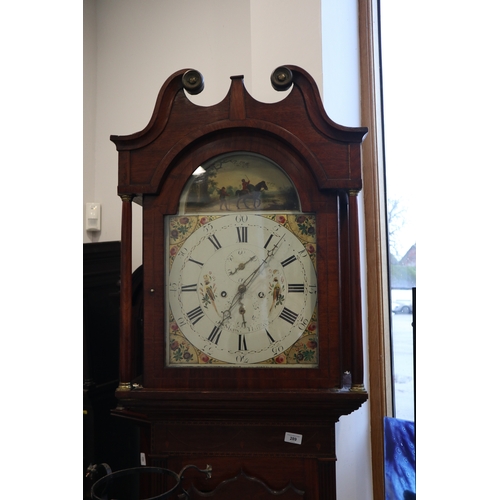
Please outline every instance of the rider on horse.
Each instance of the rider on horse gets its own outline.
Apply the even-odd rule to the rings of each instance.
[[[250,181],[248,178],[248,181],[244,179],[242,179],[242,191],[245,193],[249,192]]]
[[[236,205],[239,210],[240,206],[240,202],[243,201],[247,209],[260,207],[261,202],[260,198],[262,189],[267,191],[268,188],[265,181],[261,181],[257,184],[255,186],[251,184],[249,178],[246,182],[243,178],[242,181],[243,189],[236,191],[237,203]]]

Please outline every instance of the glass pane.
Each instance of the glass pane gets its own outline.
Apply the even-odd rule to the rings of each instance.
[[[417,169],[411,154],[410,134],[407,125],[412,119],[410,99],[412,92],[411,83],[404,79],[404,75],[412,74],[403,68],[412,62],[401,57],[401,45],[405,38],[405,23],[401,23],[400,8],[393,3],[380,0],[382,76],[384,124],[384,145],[386,180],[390,286],[391,286],[393,378],[394,417],[413,421],[415,413],[414,404],[414,372],[413,363],[414,355],[412,290],[416,285],[416,236],[414,222],[414,185],[412,173]]]

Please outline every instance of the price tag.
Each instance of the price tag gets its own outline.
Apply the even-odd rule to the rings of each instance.
[[[302,441],[302,435],[288,432],[286,432],[285,435],[285,442],[300,445]]]

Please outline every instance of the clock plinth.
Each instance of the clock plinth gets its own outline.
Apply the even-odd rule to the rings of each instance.
[[[137,421],[143,428],[143,444],[149,464],[179,470],[190,462],[202,468],[212,461],[213,479],[198,479],[193,487],[200,491],[217,491],[217,498],[225,498],[228,481],[236,481],[241,471],[270,491],[283,491],[283,495],[303,493],[309,498],[335,498],[335,421],[359,408],[368,397],[364,388],[357,199],[361,183],[361,143],[368,129],[340,127],[326,116],[314,80],[300,68],[290,66],[277,69],[271,80],[275,90],[293,89],[285,99],[275,104],[258,103],[246,92],[242,77],[233,77],[227,98],[215,106],[197,107],[184,94],[203,90],[203,77],[193,70],[180,71],[167,80],[161,90],[150,122],[143,131],[126,137],[111,136],[119,152],[119,193],[123,201],[120,385],[115,394],[120,404],[114,414]],[[134,288],[130,266],[132,225],[130,207],[132,199],[143,206],[143,262],[140,288]],[[347,387],[342,378],[349,371],[352,381]]]

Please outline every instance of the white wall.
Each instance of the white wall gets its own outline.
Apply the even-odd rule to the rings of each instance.
[[[85,0],[83,6],[84,33],[83,42],[83,80],[84,102],[83,125],[83,202],[98,201],[95,199],[95,153],[96,95],[97,87],[96,83],[97,71],[97,41],[96,6],[95,1],[89,1]],[[92,233],[86,234],[85,227],[83,223],[84,238],[84,242],[90,242]]]
[[[205,91],[191,99],[199,105],[213,104],[223,99],[229,88],[230,76],[244,74],[247,89],[253,97],[264,102],[274,102],[285,96],[272,90],[269,79],[272,72],[278,65],[291,64],[302,67],[312,75],[323,93],[323,70],[325,74],[325,106],[331,118],[339,124],[353,126],[359,125],[359,100],[356,2],[341,0],[151,0],[84,0],[84,144],[83,203],[96,200],[102,204],[102,232],[92,235],[83,230],[83,242],[120,240],[121,202],[116,193],[118,165],[116,148],[109,138],[111,134],[126,135],[142,130],[149,122],[159,89],[173,72],[190,67],[199,70],[205,77]],[[368,403],[360,410],[339,420],[336,433],[338,460],[338,500],[368,500],[372,499]],[[141,264],[141,208],[134,205],[134,223],[133,268]]]
[[[229,89],[230,76],[244,74],[247,88],[254,98],[267,102],[279,100],[285,96],[272,90],[269,79],[272,71],[281,64],[293,64],[301,66],[322,82],[320,2],[303,0],[239,0],[214,0],[210,2],[199,0],[151,0],[144,2],[133,0],[84,0],[85,55],[84,59],[86,78],[84,84],[84,135],[85,141],[83,202],[96,201],[102,203],[102,229],[100,233],[87,233],[83,227],[83,242],[120,240],[121,201],[116,193],[117,177],[117,151],[109,139],[111,134],[126,135],[142,130],[149,122],[159,90],[166,79],[175,71],[191,67],[200,71],[205,77],[205,91],[191,99],[199,105],[215,104],[224,98]],[[141,209],[134,204],[134,227],[133,268],[141,264]],[[95,143],[93,150],[88,143],[93,139]],[[91,123],[95,113],[95,127]]]

